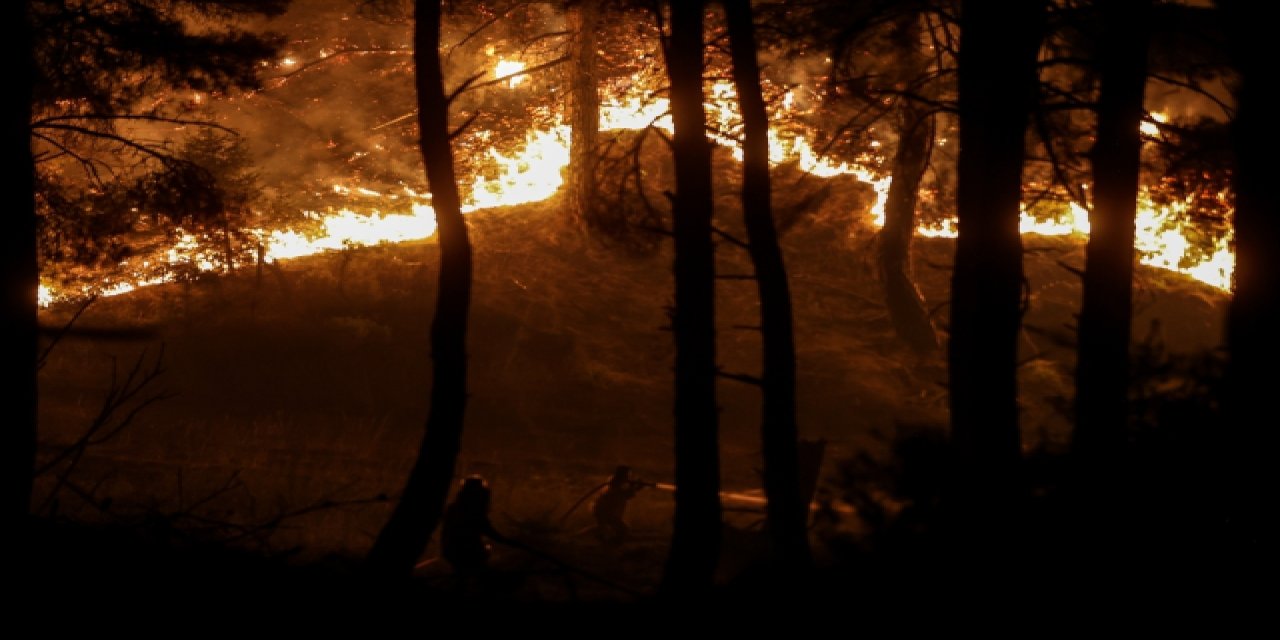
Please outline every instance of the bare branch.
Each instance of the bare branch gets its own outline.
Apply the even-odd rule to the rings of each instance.
[[[42,369],[48,357],[55,347],[69,332],[74,324],[89,307],[92,304],[99,298],[95,293],[86,298],[72,316],[57,333],[55,333],[50,343],[39,355],[37,359],[37,370]]]
[[[505,82],[513,78],[528,75],[553,67],[571,60],[571,56],[565,55],[547,62],[490,80],[483,82],[473,84],[464,90],[471,90],[478,89]],[[461,88],[455,94],[460,93],[465,89]]]
[[[445,97],[445,102],[446,106],[451,105],[458,96],[473,86],[478,79],[484,76],[486,72],[479,72],[467,78]]]
[[[354,54],[373,54],[410,55],[414,52],[410,49],[393,49],[362,47],[353,47],[355,48],[342,49],[317,59],[303,63],[296,68],[282,74],[266,78],[266,80],[280,80],[281,84],[288,79],[305,71],[321,64]]]
[[[740,239],[717,227],[712,226],[711,231],[716,235],[736,246],[745,250],[749,248],[749,244],[747,242]]]
[[[111,380],[98,413],[83,433],[72,443],[48,461],[36,468],[34,475],[40,476],[60,466],[54,486],[36,510],[37,514],[55,506],[57,497],[61,490],[67,487],[71,477],[87,450],[93,446],[109,440],[131,425],[140,412],[155,403],[173,396],[163,391],[153,393],[149,391],[164,372],[163,363],[164,349],[162,345],[152,364],[147,367],[148,353],[145,349],[121,382],[117,368],[113,366]],[[145,392],[145,397],[138,399]]]
[[[1056,262],[1060,267],[1080,278],[1083,278],[1085,274],[1084,270],[1069,264],[1061,259],[1056,260]]]
[[[758,377],[747,374],[728,372],[718,370],[716,373],[720,377],[746,384],[759,386],[763,384],[763,381]]]
[[[456,50],[497,22],[507,17],[518,8],[529,3],[524,1],[514,3],[504,11],[496,12],[494,16],[480,25],[455,44],[450,46],[446,55],[446,60]]]
[[[1061,185],[1073,202],[1088,210],[1088,205],[1085,194],[1075,192],[1054,147],[1053,138],[1049,129],[1048,122],[1043,111],[1036,108],[1034,112],[1034,118],[1037,134],[1041,139],[1049,158],[1051,167],[1056,181]]]
[[[450,142],[459,136],[479,117],[480,113],[478,110],[472,114],[460,125],[447,135]]]
[[[165,163],[175,162],[176,158],[171,154],[162,151],[142,142],[136,141],[114,133],[99,131],[80,126],[55,123],[50,123],[42,126],[42,128],[68,131],[74,133],[109,140],[127,148],[132,149],[150,157]]]
[[[373,127],[370,131],[375,131],[415,117],[419,112],[415,110],[397,117],[391,120]]]
[[[1229,119],[1234,119],[1235,115],[1235,109],[1215,95],[1201,87],[1196,83],[1189,81],[1182,80],[1159,74],[1148,74],[1150,79],[1174,86],[1187,89],[1196,93],[1208,99],[1221,109],[1224,115]]]
[[[65,114],[67,115],[52,116],[33,121],[31,125],[33,129],[54,123],[81,120],[93,120],[112,121],[116,120],[157,122],[187,126],[199,126],[213,128],[237,136],[241,135],[236,130],[212,121],[168,117],[150,114]]]
[[[59,149],[62,153],[41,159],[37,157],[36,162],[47,161],[64,155],[68,155],[77,161],[90,179],[95,184],[101,186],[104,182],[98,170],[98,162],[90,158],[81,155],[54,138],[33,130],[32,136],[41,139]]]

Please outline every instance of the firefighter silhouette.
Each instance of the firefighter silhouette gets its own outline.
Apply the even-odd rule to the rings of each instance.
[[[488,566],[491,546],[489,540],[498,537],[489,519],[491,493],[487,483],[482,477],[474,475],[464,479],[455,499],[447,508],[442,521],[441,538],[441,555],[459,576],[470,576],[483,572]]]
[[[630,466],[619,465],[601,493],[591,506],[591,512],[596,521],[595,532],[600,539],[607,542],[620,542],[630,534],[630,528],[625,521],[625,513],[628,503],[641,489],[651,484],[632,478]]]

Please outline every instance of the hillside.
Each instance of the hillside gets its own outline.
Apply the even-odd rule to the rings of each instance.
[[[59,497],[59,513],[88,521],[150,513],[193,513],[214,522],[255,523],[326,501],[361,500],[397,493],[417,450],[430,380],[427,338],[435,287],[436,249],[431,241],[344,251],[182,284],[152,287],[94,303],[53,351],[41,375],[42,458],[75,440],[98,410],[114,364],[126,370],[144,351],[153,356],[163,347],[164,372],[154,388],[176,394],[145,409],[119,436],[89,449],[72,477],[98,507],[64,489]],[[671,291],[667,246],[652,255],[623,251],[560,230],[556,201],[469,215],[477,269],[469,349],[471,399],[460,472],[483,474],[493,486],[499,526],[542,537],[561,530],[560,515],[621,462],[651,481],[670,481],[672,340],[663,328]],[[801,429],[804,436],[829,441],[826,470],[857,452],[879,453],[896,424],[945,425],[945,365],[942,355],[921,358],[894,341],[870,264],[870,232],[847,212],[866,209],[866,189],[840,189],[789,228],[784,240],[796,304]],[[1032,294],[1023,348],[1024,427],[1027,446],[1062,446],[1067,433],[1060,400],[1071,394],[1071,320],[1078,301],[1078,281],[1061,263],[1078,266],[1083,252],[1077,240],[1028,237],[1027,267]],[[1172,350],[1192,352],[1216,345],[1225,296],[1190,279],[1142,268],[1138,288],[1135,337],[1145,337],[1154,321]],[[261,536],[274,549],[301,547],[306,558],[363,553],[390,510],[377,500],[290,517]],[[725,489],[756,489],[758,396],[755,389],[727,379],[720,386]],[[726,371],[753,373],[758,368],[755,325],[754,284],[724,279],[718,302],[720,359]],[[669,493],[642,492],[632,516],[646,545],[628,556],[633,576],[656,572],[669,517]],[[916,274],[938,320],[944,322],[951,240],[920,239],[916,246]],[[721,242],[721,273],[747,273],[741,250]],[[46,309],[41,323],[58,328],[75,309]],[[588,523],[581,511],[563,527],[574,531]],[[53,483],[46,474],[37,490],[37,505]],[[721,195],[730,221],[732,194]]]

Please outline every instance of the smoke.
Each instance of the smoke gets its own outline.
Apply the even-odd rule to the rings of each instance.
[[[261,23],[261,29],[283,35],[287,42],[278,60],[263,70],[264,88],[253,95],[220,101],[212,107],[218,121],[246,136],[263,183],[293,195],[332,195],[332,184],[359,186],[384,192],[427,191],[417,143],[416,100],[412,54],[412,22],[404,12],[370,10],[369,3],[358,0],[296,0],[285,15]],[[562,19],[550,6],[532,5],[499,14],[489,10],[484,3],[467,3],[446,14],[443,35],[446,91],[479,74],[488,81],[499,59],[523,60],[529,67],[555,58],[564,38],[536,36],[564,30]],[[549,119],[537,105],[557,102],[551,92],[558,84],[539,79],[557,73],[555,68],[529,78],[516,93],[503,84],[466,92],[450,106],[455,126],[475,117],[473,124],[455,142],[455,155],[462,177],[482,170],[481,146],[504,148],[521,140],[535,118]]]

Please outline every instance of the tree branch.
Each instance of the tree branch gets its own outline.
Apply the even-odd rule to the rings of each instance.
[[[375,54],[412,55],[412,49],[393,49],[360,47],[339,50],[321,58],[304,63],[286,73],[266,78],[263,80],[280,80],[281,84],[290,78],[311,68],[338,58],[354,54]]]
[[[210,121],[168,117],[150,114],[93,114],[69,114],[49,117],[34,121],[30,124],[33,129],[54,123],[78,120],[127,120],[169,123],[185,126],[202,126],[220,130],[233,135],[240,136],[239,132],[226,126]]]
[[[759,386],[763,384],[762,379],[748,374],[736,373],[719,370],[715,373],[720,377],[747,384]]]
[[[516,77],[527,75],[553,67],[560,64],[571,60],[571,56],[565,55],[547,62],[490,80],[470,85],[464,90],[471,90],[478,89],[502,83]],[[461,93],[461,90],[454,93]]]

